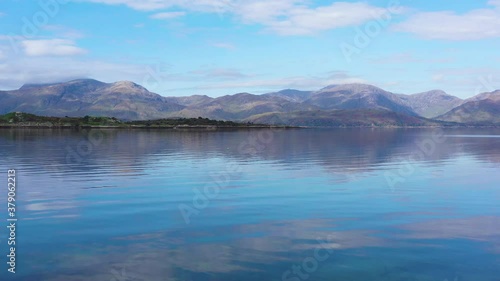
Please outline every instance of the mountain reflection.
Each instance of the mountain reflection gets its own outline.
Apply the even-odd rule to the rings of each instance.
[[[71,130],[1,129],[0,134],[0,165],[17,169],[19,208],[23,229],[19,280],[71,281],[90,280],[150,281],[163,280],[208,281],[286,280],[282,274],[313,255],[318,248],[329,255],[306,280],[441,281],[458,272],[461,280],[492,281],[498,274],[500,193],[496,184],[499,180],[500,141],[499,130],[451,129],[318,129],[209,131],[155,130]],[[229,177],[221,191],[197,208],[188,224],[180,211],[180,205],[195,206],[195,200],[208,184],[216,182],[218,177]],[[386,172],[404,174],[403,184],[391,190],[385,177]],[[437,135],[445,136],[439,141],[435,141]]]
[[[2,158],[17,157],[28,166],[43,172],[68,174],[86,172],[99,172],[113,163],[116,172],[126,175],[140,175],[143,170],[152,164],[150,160],[155,156],[170,157],[181,154],[194,158],[221,157],[243,162],[257,159],[272,161],[291,169],[299,169],[305,166],[318,165],[333,173],[344,174],[355,174],[379,169],[382,165],[393,162],[408,160],[409,156],[419,153],[421,149],[417,143],[432,139],[432,134],[441,129],[301,129],[277,131],[261,130],[212,131],[150,130],[93,130],[94,134],[87,130],[76,131],[71,130],[3,129],[0,132],[0,139],[3,148],[0,152]],[[443,132],[445,141],[441,143],[433,143],[432,153],[425,154],[423,158],[415,159],[423,161],[443,162],[462,155],[469,155],[495,164],[500,163],[500,138],[479,137],[475,138],[454,137],[456,136],[474,134],[478,131],[471,129],[447,129]],[[102,140],[94,144],[89,139],[91,134],[102,135]],[[491,129],[492,134],[500,134],[499,130]]]
[[[438,250],[431,242],[425,244],[422,239],[452,239],[457,237],[475,240],[500,235],[493,225],[498,224],[498,217],[473,217],[475,218],[409,224],[401,226],[410,232],[401,235],[395,234],[397,238],[385,237],[374,231],[360,230],[344,231],[324,230],[325,227],[334,227],[337,222],[330,220],[309,220],[281,221],[270,223],[241,225],[227,229],[223,227],[193,231],[179,230],[120,237],[86,246],[82,245],[70,250],[56,261],[61,268],[58,274],[49,273],[39,276],[43,280],[49,281],[64,280],[112,280],[118,276],[126,280],[148,281],[165,280],[280,280],[282,273],[294,264],[300,263],[303,259],[313,255],[314,250],[320,248],[330,250],[331,255],[316,274],[314,280],[331,280],[321,275],[340,278],[343,274],[360,278],[372,276],[373,280],[404,280],[405,276],[420,274],[421,264],[406,264],[403,260],[408,254],[405,249],[411,246],[426,249],[430,255]],[[383,249],[400,260],[391,260],[377,261],[376,249]],[[427,266],[427,271],[417,280],[431,280],[436,272],[444,271],[438,267],[432,269]],[[352,260],[357,260],[358,266],[368,266],[381,268],[369,273],[361,271],[358,267],[352,265]],[[229,231],[239,238],[219,240]],[[478,273],[476,280],[489,280]],[[498,251],[498,241],[492,245],[494,251]],[[75,264],[79,264],[80,272],[73,269]],[[392,263],[390,269],[383,264]],[[265,231],[266,235],[254,235]],[[411,240],[403,241],[402,236]],[[470,273],[462,270],[462,274]]]

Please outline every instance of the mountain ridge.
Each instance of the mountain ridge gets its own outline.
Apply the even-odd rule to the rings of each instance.
[[[435,118],[438,120],[453,122],[458,122],[468,124],[500,124],[500,90],[495,90],[497,91],[482,93],[466,100],[460,105],[446,113]]]
[[[258,95],[247,93],[240,93],[218,97],[211,97],[204,95],[196,95],[180,97],[164,96],[151,92],[142,86],[130,81],[118,81],[111,84],[92,79],[76,79],[67,82],[40,84],[25,84],[17,90],[7,91],[0,91],[0,114],[17,111],[41,115],[63,116],[67,115],[77,117],[88,115],[111,116],[126,120],[142,120],[173,117],[190,118],[200,117],[236,121],[251,120],[267,114],[279,114],[283,120],[299,115],[306,119],[306,112],[334,112],[340,110],[352,113],[356,111],[375,113],[385,118],[390,115],[385,111],[398,113],[390,118],[411,119],[402,116],[433,118],[439,121],[469,123],[484,122],[490,124],[500,123],[496,109],[500,100],[500,91],[485,93],[464,100],[448,94],[441,90],[434,90],[409,95],[393,93],[373,85],[356,83],[330,85],[315,91],[305,91],[289,89]],[[472,102],[474,106],[469,105],[470,111],[463,119],[451,116],[457,113],[458,108]],[[475,111],[483,113],[481,118],[473,117]]]

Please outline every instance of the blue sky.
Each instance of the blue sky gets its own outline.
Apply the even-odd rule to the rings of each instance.
[[[451,94],[464,98],[478,93],[500,88],[500,0],[467,1],[463,0],[420,1],[410,0],[333,1],[293,0],[39,0],[1,0],[0,5],[0,89],[15,89],[26,83],[44,83],[65,81],[78,78],[92,78],[106,82],[130,80],[164,96],[182,96],[196,94],[219,96],[241,92],[262,93],[288,88],[315,90],[331,84],[350,83],[369,83],[393,92],[410,94],[439,88]]]

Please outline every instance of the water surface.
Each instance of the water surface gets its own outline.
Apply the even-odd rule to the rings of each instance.
[[[15,168],[18,176],[18,262],[15,276],[6,272],[7,231],[0,232],[3,261],[1,280],[101,280],[105,281],[148,280],[344,280],[419,280],[455,280],[500,281],[500,130],[470,129],[334,129],[206,131],[146,130],[65,130],[1,129],[0,134],[0,172],[5,182],[8,169]],[[6,202],[6,184],[0,200]],[[1,208],[2,217],[6,219],[6,208]]]

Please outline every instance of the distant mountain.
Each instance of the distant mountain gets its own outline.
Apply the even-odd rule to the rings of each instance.
[[[482,93],[465,100],[465,102],[478,101],[489,99],[496,100],[500,99],[499,98],[499,96],[500,90],[496,90],[496,91]]]
[[[433,118],[437,116],[441,115],[462,104],[463,100],[454,96],[448,94],[443,91],[439,90],[434,90],[426,92],[410,95],[399,95],[400,98],[415,112],[419,115],[428,118]]]
[[[343,85],[334,85],[326,87],[312,94],[310,98],[304,101],[305,104],[314,105],[324,110],[343,109],[372,109],[387,110],[410,115],[417,115],[398,95],[385,91],[372,85],[358,84],[347,84]]]
[[[169,102],[176,103],[187,107],[192,106],[199,106],[212,101],[214,98],[209,97],[205,95],[191,95],[193,96],[179,97],[166,97],[165,100]]]
[[[278,97],[286,100],[292,102],[302,102],[310,98],[313,92],[309,91],[303,91],[291,89],[287,89],[277,92],[269,93],[263,95],[274,97]]]
[[[463,104],[442,115],[437,117],[436,119],[440,120],[472,124],[500,124],[500,90],[481,94],[466,100]]]
[[[293,126],[331,127],[350,127],[354,126],[361,127],[374,127],[397,126],[433,126],[452,125],[441,122],[386,110],[376,109],[357,109],[353,110],[311,111],[307,111],[288,113],[269,113],[253,116],[245,121],[257,123],[272,124],[280,125],[281,124],[287,124]]]
[[[182,110],[185,106],[169,102],[162,96],[150,92],[141,86],[131,82],[125,81],[110,84],[90,79],[74,80],[66,83],[48,84],[31,84],[22,86],[19,90],[4,92],[0,93],[0,114],[16,111],[48,116],[83,116],[88,115],[111,116],[122,119],[151,119],[164,117],[167,113]]]
[[[227,95],[195,104],[193,104],[178,112],[177,114],[182,117],[192,117],[201,116],[214,119],[237,120],[242,120],[251,116],[264,113],[275,112],[291,112],[301,110],[313,110],[318,108],[314,106],[293,102],[281,97],[269,95],[255,95],[247,93],[240,93],[233,95]]]
[[[359,84],[332,85],[316,91],[303,91],[291,89],[260,95],[242,93],[214,98],[203,95],[197,95],[182,97],[165,97],[151,92],[139,85],[132,82],[124,81],[113,83],[105,83],[90,79],[80,79],[64,83],[42,84],[27,84],[15,91],[0,91],[0,114],[11,112],[23,112],[46,116],[61,116],[82,117],[86,115],[115,117],[124,120],[147,120],[165,118],[196,118],[200,117],[220,120],[247,121],[261,123],[274,122],[273,120],[284,120],[292,125],[307,124],[325,124],[336,125],[350,123],[364,126],[385,124],[389,126],[400,124],[436,124],[436,122],[420,117],[432,117],[439,116],[438,120],[476,124],[482,122],[500,124],[498,109],[499,105],[498,91],[490,93],[485,93],[464,101],[438,90],[411,95],[395,94],[371,85]]]

